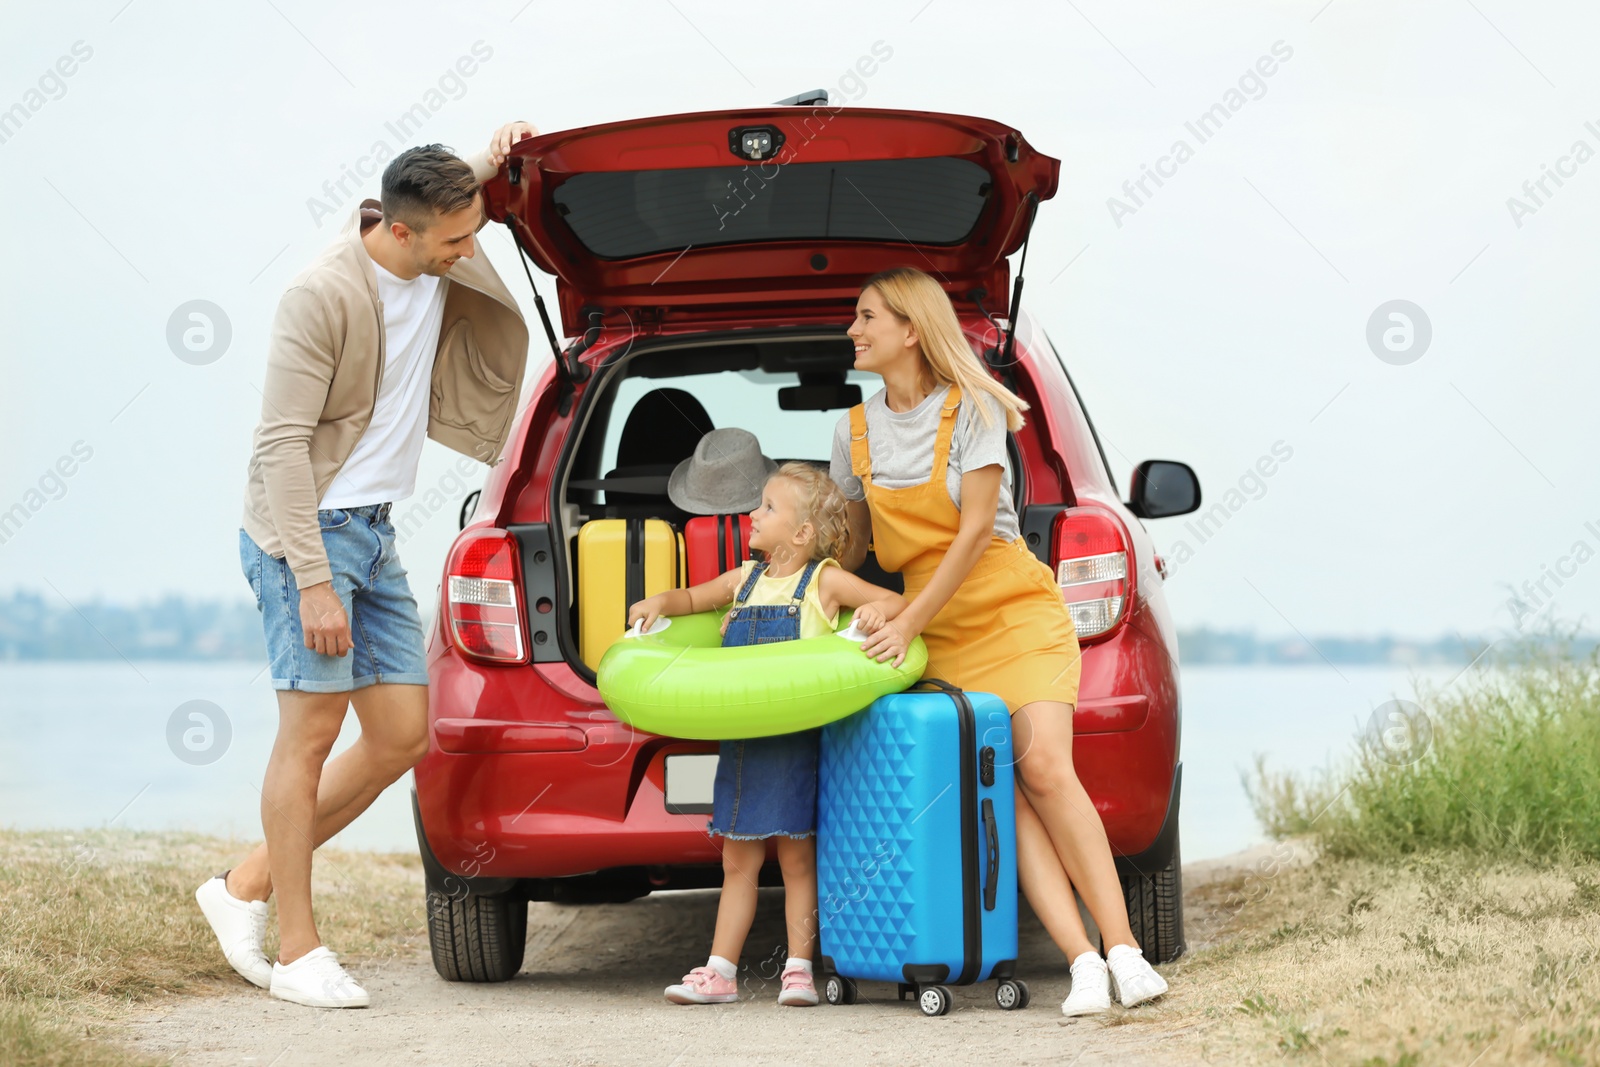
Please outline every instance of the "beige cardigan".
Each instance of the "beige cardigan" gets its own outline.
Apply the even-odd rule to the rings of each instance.
[[[299,590],[332,579],[317,517],[318,503],[371,421],[385,358],[385,334],[374,269],[360,235],[376,221],[377,201],[365,200],[342,230],[338,239],[292,282],[279,301],[269,340],[261,419],[254,435],[242,528],[266,553],[287,560]],[[475,257],[458,259],[444,280],[446,291],[439,343],[432,370],[427,437],[489,465],[495,465],[512,427],[530,336],[517,304],[480,249]],[[467,160],[482,182],[497,172],[484,153]]]

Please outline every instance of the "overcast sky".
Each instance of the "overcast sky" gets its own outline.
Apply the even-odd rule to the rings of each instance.
[[[1509,590],[1562,571],[1523,599],[1592,624],[1600,601],[1600,499],[1591,455],[1599,375],[1595,235],[1600,212],[1600,77],[1591,55],[1600,24],[1592,4],[1517,5],[1501,0],[1181,4],[904,2],[780,5],[664,0],[626,4],[355,5],[259,0],[230,5],[112,0],[86,5],[8,5],[0,48],[0,179],[11,213],[0,279],[5,307],[0,419],[0,511],[22,502],[28,520],[0,546],[0,590],[25,587],[72,601],[145,599],[167,592],[245,599],[236,534],[268,325],[280,290],[336,232],[354,198],[319,219],[310,202],[379,141],[397,145],[386,124],[420,102],[433,113],[417,137],[475,151],[498,123],[523,117],[547,131],[638,116],[762,104],[820,86],[863,106],[969,113],[1009,123],[1062,164],[1061,192],[1042,207],[1029,256],[1026,302],[1065,354],[1123,488],[1142,458],[1180,458],[1197,468],[1209,503],[1241,486],[1224,521],[1202,539],[1181,518],[1150,523],[1159,546],[1188,559],[1167,585],[1178,625],[1253,626],[1261,633],[1484,633],[1509,627]],[[194,299],[220,306],[233,335],[222,357],[200,366],[178,359],[168,341],[168,319]],[[426,604],[456,525],[452,506],[403,547],[416,592]],[[503,233],[488,233],[482,246],[532,318],[532,303]],[[1369,319],[1396,299],[1422,309],[1409,320],[1383,320],[1399,352],[1369,344]],[[418,489],[447,480],[455,455],[429,442]],[[892,54],[859,84],[846,75],[880,41]],[[1201,139],[1198,118],[1220,103],[1229,117]],[[1134,197],[1123,190],[1148,168],[1167,175]],[[1275,448],[1289,456],[1258,481],[1251,473]]]

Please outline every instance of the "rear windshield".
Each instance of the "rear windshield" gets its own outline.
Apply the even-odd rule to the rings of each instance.
[[[854,369],[851,342],[842,333],[826,338],[765,338],[633,353],[599,389],[567,466],[565,503],[576,505],[582,518],[659,517],[680,523],[690,517],[674,506],[667,493],[669,476],[676,466],[693,454],[703,435],[713,429],[739,427],[755,435],[764,454],[778,461],[801,460],[828,466],[836,427],[849,408],[883,387],[882,377]],[[1012,444],[1012,470],[1021,470],[1021,457]],[[1019,502],[1024,479],[1013,477],[1013,489]]]
[[[750,430],[760,441],[763,453],[777,460],[808,460],[829,463],[835,426],[848,409],[785,411],[779,404],[779,388],[799,384],[796,374],[776,374],[761,370],[732,370],[683,378],[627,378],[618,384],[602,452],[604,466],[607,470],[627,464],[629,457],[620,453],[622,432],[628,418],[645,395],[661,389],[690,391],[693,401],[667,405],[671,412],[668,419],[689,417],[683,409],[696,400],[713,427],[738,427]],[[859,388],[863,397],[882,387],[881,377],[853,370],[845,377],[848,384]]]
[[[955,245],[968,237],[979,217],[991,186],[988,171],[971,160],[951,156],[909,159],[753,165],[577,174],[554,190],[553,199],[559,213],[590,253],[609,260],[710,245],[795,239],[834,239],[910,242],[933,245]]]

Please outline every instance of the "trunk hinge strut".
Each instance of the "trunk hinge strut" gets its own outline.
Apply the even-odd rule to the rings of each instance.
[[[1037,215],[1040,197],[1031,190],[1027,195],[1029,211],[1019,265],[1007,318],[1007,324],[1005,344],[1001,365],[1008,368],[1013,365],[1013,353],[1021,298],[1023,293],[1026,258],[1032,228]]]
[[[569,384],[582,383],[590,377],[590,368],[577,357],[597,339],[601,326],[600,309],[588,308],[590,324],[582,339],[576,341],[565,353],[561,349],[545,304],[533,279],[529,258],[519,232],[517,215],[507,212],[506,223],[532,291],[537,311],[541,320],[556,364]]]
[[[997,332],[997,343],[985,351],[984,358],[987,365],[1004,379],[1009,386],[1014,380],[1012,372],[1016,325],[1024,283],[1026,256],[1032,228],[1038,209],[1039,199],[1036,193],[1030,191],[1026,196],[1028,214],[1021,251],[1021,257],[1004,328],[983,303],[988,295],[985,289],[976,288],[968,292],[968,296]]]

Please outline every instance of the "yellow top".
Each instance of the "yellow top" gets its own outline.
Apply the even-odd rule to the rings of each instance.
[[[800,635],[801,639],[827,635],[837,629],[838,613],[831,617],[824,613],[820,596],[820,582],[823,569],[828,566],[840,566],[832,557],[822,560],[816,569],[802,601],[800,613]],[[776,578],[765,572],[758,578],[745,605],[787,606],[791,601],[805,568],[804,564],[791,575]],[[737,588],[742,589],[756,563],[753,559],[741,563]]]

